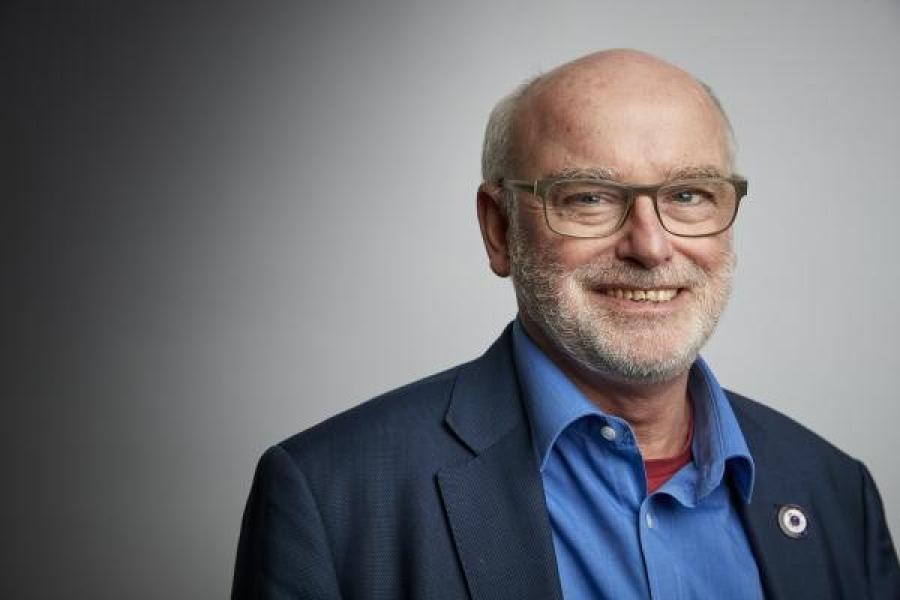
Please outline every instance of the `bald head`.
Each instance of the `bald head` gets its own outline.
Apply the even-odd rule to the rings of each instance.
[[[484,181],[495,181],[504,177],[531,177],[524,170],[541,158],[534,153],[563,152],[562,148],[552,148],[553,144],[565,140],[569,152],[582,143],[602,143],[602,135],[618,128],[633,128],[634,144],[652,143],[660,129],[675,125],[678,120],[693,119],[712,145],[720,147],[730,170],[733,160],[733,145],[730,125],[718,101],[709,88],[685,71],[644,52],[618,49],[594,53],[565,64],[526,83],[498,103],[490,117],[486,131],[482,164]],[[639,118],[652,114],[657,118],[651,120]],[[575,157],[559,156],[564,161]]]

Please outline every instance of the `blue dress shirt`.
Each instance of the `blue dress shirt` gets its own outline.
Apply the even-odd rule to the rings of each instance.
[[[755,468],[745,441],[725,395],[706,363],[698,357],[690,372],[688,387],[694,410],[693,459],[653,494],[647,495],[643,459],[630,426],[622,419],[604,413],[589,401],[529,337],[517,319],[513,331],[514,355],[543,481],[563,596],[568,599],[760,599],[762,591],[757,567],[734,503],[750,501]]]

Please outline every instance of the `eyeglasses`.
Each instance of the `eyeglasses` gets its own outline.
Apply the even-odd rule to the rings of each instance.
[[[711,177],[679,180],[648,186],[631,186],[592,178],[557,178],[529,181],[501,179],[499,184],[504,190],[529,192],[542,200],[546,222],[551,230],[561,235],[579,238],[602,238],[613,234],[624,224],[638,195],[646,195],[652,198],[658,219],[664,229],[674,235],[684,237],[703,237],[716,235],[728,229],[735,220],[740,201],[747,193],[748,181],[740,177],[721,178]]]

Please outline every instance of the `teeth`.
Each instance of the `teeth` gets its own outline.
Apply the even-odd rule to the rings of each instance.
[[[613,297],[636,301],[661,302],[666,302],[671,300],[677,293],[676,289],[639,290],[629,289],[611,288],[604,291],[606,295]]]

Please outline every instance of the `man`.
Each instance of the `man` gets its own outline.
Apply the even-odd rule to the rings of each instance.
[[[244,518],[234,584],[235,598],[807,598],[900,598],[900,570],[875,486],[864,466],[780,414],[722,389],[698,353],[715,326],[730,292],[734,259],[730,228],[747,185],[735,172],[729,122],[709,90],[682,70],[638,51],[615,50],[582,57],[530,82],[494,108],[487,129],[477,212],[491,268],[498,276],[513,276],[520,316],[482,358],[379,397],[271,448],[260,461]]]

